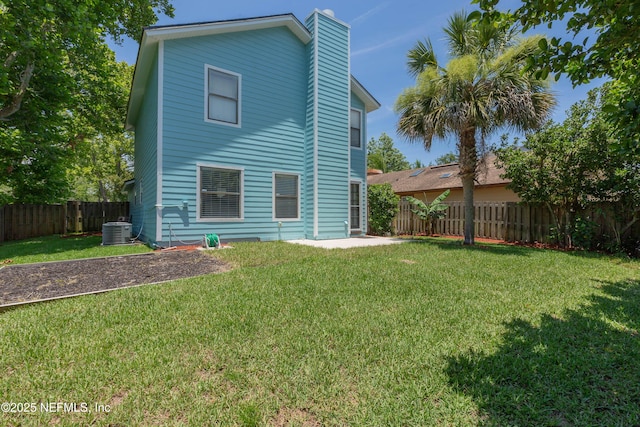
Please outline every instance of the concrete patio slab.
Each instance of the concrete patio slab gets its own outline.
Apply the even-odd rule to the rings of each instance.
[[[340,239],[318,240],[309,240],[305,239],[301,240],[291,240],[287,242],[289,243],[299,244],[328,249],[346,249],[350,248],[374,246],[397,244],[407,242],[409,239],[403,239],[387,237],[369,236],[362,237],[357,237]]]

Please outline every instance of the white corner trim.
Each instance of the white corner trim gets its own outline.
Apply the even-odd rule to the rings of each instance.
[[[350,78],[351,74],[351,49],[350,45],[351,39],[350,29],[347,33],[347,53],[348,69],[347,76],[348,74],[347,113],[347,127],[348,125],[347,134],[347,156],[348,160],[347,165],[347,187],[349,190],[347,200],[347,220],[350,228],[351,215],[350,212],[350,205],[351,201],[350,188],[352,168],[352,158],[351,154],[352,150],[351,143],[351,113],[352,105],[351,101],[352,93],[351,87],[352,83]]]
[[[163,202],[163,97],[164,75],[164,41],[161,40],[158,44],[158,87],[157,91],[158,95],[157,102],[157,142],[156,155],[157,159],[156,166],[156,207],[162,206]],[[156,242],[162,241],[162,208],[156,208]]]
[[[319,55],[318,51],[319,45],[318,35],[319,27],[317,13],[314,17],[314,32],[313,36],[314,44],[314,95],[313,118],[313,169],[314,173],[313,182],[314,193],[313,220],[313,234],[315,239],[317,239],[319,234],[319,198],[318,196],[319,184],[318,171],[319,173],[318,158],[319,143],[318,122],[319,111],[318,98],[319,92],[318,83],[319,85],[318,79],[319,67],[318,63]]]

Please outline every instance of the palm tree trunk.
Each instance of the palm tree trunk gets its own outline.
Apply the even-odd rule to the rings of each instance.
[[[465,215],[464,230],[464,245],[473,245],[475,232],[474,222],[475,218],[474,205],[474,196],[473,198],[477,161],[477,154],[475,136],[476,127],[470,126],[464,130],[460,136],[459,159],[459,163],[460,175],[463,187],[463,197],[465,206],[464,211]]]
[[[464,225],[464,245],[473,245],[475,232],[474,222],[475,218],[474,203],[474,196],[473,192],[474,188],[474,176],[463,176],[462,179],[464,206],[464,216],[465,220]]]

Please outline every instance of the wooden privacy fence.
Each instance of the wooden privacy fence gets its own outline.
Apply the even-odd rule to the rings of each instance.
[[[67,203],[67,232],[89,232],[102,231],[102,225],[107,222],[116,221],[120,218],[123,218],[129,222],[129,202],[109,202],[105,203],[99,202],[85,202],[71,201]]]
[[[475,217],[474,224],[476,237],[496,239],[508,241],[548,241],[553,221],[548,210],[543,207],[537,207],[511,202],[474,202]],[[445,218],[435,221],[433,225],[433,232],[437,234],[462,236],[464,232],[464,202],[444,202],[449,206]],[[399,211],[394,221],[394,228],[397,234],[422,234],[426,232],[426,223],[410,211],[415,208],[404,198],[399,203]]]
[[[58,234],[101,231],[103,223],[117,220],[121,218],[128,218],[129,212],[129,202],[86,202],[70,201],[65,204],[42,205],[30,204],[13,204],[0,207],[0,242],[5,241],[18,240],[49,235]]]

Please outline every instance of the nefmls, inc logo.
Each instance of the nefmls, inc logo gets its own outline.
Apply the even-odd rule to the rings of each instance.
[[[67,413],[84,413],[89,412],[89,405],[85,402],[40,402],[40,408],[41,412],[56,413],[60,412]]]

